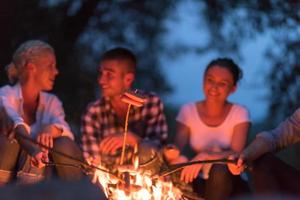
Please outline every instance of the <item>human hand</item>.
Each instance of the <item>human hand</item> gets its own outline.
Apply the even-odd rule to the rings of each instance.
[[[166,145],[163,149],[163,154],[165,158],[167,161],[167,162],[171,163],[172,161],[176,159],[180,156],[180,152],[178,148],[174,145],[173,144],[170,144]]]
[[[28,128],[26,128],[26,125],[22,124],[18,124],[14,129],[9,132],[7,132],[7,135],[6,135],[9,141],[14,142],[15,142],[18,137],[25,137],[29,135],[30,133],[28,132]]]
[[[203,164],[193,164],[195,165],[190,165],[183,168],[180,179],[186,183],[192,182],[198,175],[201,170],[202,170],[203,166]],[[191,160],[191,162],[195,161],[204,160],[206,159],[207,155],[206,153],[199,153],[195,158]]]
[[[235,163],[228,163],[227,165],[230,172],[234,175],[240,175],[247,167],[245,155],[243,153],[241,154],[234,154],[229,156],[228,159],[231,160],[237,160],[237,162]]]
[[[184,183],[189,183],[193,181],[198,175],[203,166],[202,164],[196,164],[192,165],[184,167],[182,171],[181,170],[181,175],[180,180],[186,182]]]
[[[94,158],[95,157],[90,157],[86,159],[87,164],[90,165],[97,166],[101,165],[101,158],[100,157]]]
[[[37,142],[49,148],[53,148],[53,138],[51,134],[47,132],[42,132],[40,133],[39,133],[36,139]],[[48,151],[47,148],[43,147],[45,148],[42,147],[43,152],[44,151]]]
[[[100,152],[104,153],[105,154],[114,154],[118,148],[120,148],[123,146],[124,134],[113,134],[115,135],[108,136],[101,141],[99,148]],[[127,132],[126,142],[126,145],[135,146],[138,142],[138,137],[134,134],[131,132]]]
[[[34,157],[33,155],[30,159],[31,165],[37,167],[37,168],[41,168],[45,166],[45,162],[49,162],[48,153],[44,152],[41,152],[37,153]]]

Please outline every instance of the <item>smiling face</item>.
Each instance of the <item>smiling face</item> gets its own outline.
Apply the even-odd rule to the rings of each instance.
[[[48,91],[53,89],[55,79],[58,73],[58,71],[56,67],[56,59],[55,55],[52,52],[48,51],[43,52],[40,57],[32,63],[35,67],[34,74],[34,78],[36,86],[38,86],[40,90],[44,91]]]
[[[236,90],[236,86],[234,85],[234,81],[232,73],[227,69],[221,66],[216,65],[211,67],[206,71],[206,72],[204,77],[203,88],[206,99],[206,100],[211,101],[209,100],[216,101],[226,102],[228,96]]]
[[[116,60],[105,60],[100,63],[98,81],[103,96],[112,98],[120,96],[122,94],[131,87],[134,77],[133,73],[131,73],[127,72],[128,63],[126,61]]]

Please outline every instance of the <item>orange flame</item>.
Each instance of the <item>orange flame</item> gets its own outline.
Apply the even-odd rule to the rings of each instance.
[[[136,168],[138,161],[139,160],[135,160],[134,166],[122,166],[118,171],[121,173],[127,173],[129,176],[129,185],[126,185],[125,181],[115,178],[104,172],[99,170],[96,170],[93,177],[92,182],[100,186],[108,199],[117,200],[171,200],[175,200],[182,199],[182,192],[177,188],[173,186],[172,182],[163,180],[155,179],[155,180],[151,178],[151,174],[142,171]],[[100,166],[99,166],[100,168],[108,170]]]

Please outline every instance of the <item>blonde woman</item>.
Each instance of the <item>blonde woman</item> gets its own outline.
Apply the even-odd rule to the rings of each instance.
[[[54,149],[81,159],[81,153],[79,149],[73,141],[74,137],[69,127],[64,118],[65,116],[62,104],[58,98],[54,95],[46,92],[52,90],[55,79],[58,74],[58,70],[56,67],[56,59],[54,50],[50,45],[42,41],[36,40],[32,40],[22,43],[15,52],[12,58],[12,62],[7,66],[8,77],[12,85],[7,85],[0,88],[0,107],[1,111],[0,122],[0,183],[5,184],[17,177],[21,183],[32,183],[40,181],[44,178],[45,167],[44,162],[49,160],[48,150],[40,149],[28,140],[24,140],[22,136],[27,136],[40,143]],[[71,180],[79,179],[82,175],[78,169],[62,167],[56,167],[58,176],[64,179]],[[53,154],[49,157],[55,162],[71,164],[73,161],[67,159],[61,156]]]

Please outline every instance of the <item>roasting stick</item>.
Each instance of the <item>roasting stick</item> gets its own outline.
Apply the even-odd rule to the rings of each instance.
[[[44,164],[49,165],[63,166],[70,167],[75,167],[81,169],[85,172],[87,172],[87,169],[90,168],[104,172],[109,174],[113,176],[123,182],[123,180],[118,177],[114,174],[109,171],[106,170],[80,160],[69,155],[55,150],[49,147],[38,142],[27,136],[23,135],[18,135],[18,137],[19,137],[26,140],[31,142],[32,143],[48,150],[49,152],[62,156],[78,162],[77,166],[76,164],[59,163],[49,162],[43,162]]]
[[[233,163],[233,164],[237,163],[237,160],[235,159],[217,159],[213,160],[202,160],[189,162],[176,164],[172,165],[171,164],[167,170],[164,170],[159,173],[159,177],[167,176],[168,175],[178,171],[182,169],[187,166],[197,164],[202,164],[225,163]]]
[[[124,161],[125,149],[126,145],[126,141],[128,126],[128,122],[130,109],[132,104],[129,103],[128,106],[126,115],[125,124],[124,131],[124,135],[122,149],[120,164],[121,165],[122,165]]]
[[[124,135],[122,147],[121,159],[120,160],[120,165],[122,165],[124,161],[125,151],[126,144],[126,140],[128,129],[128,123],[130,110],[131,106],[141,107],[146,100],[141,96],[140,96],[136,93],[138,92],[137,88],[134,92],[130,92],[130,91],[124,93],[121,98],[122,101],[128,104],[128,107],[125,120]]]

